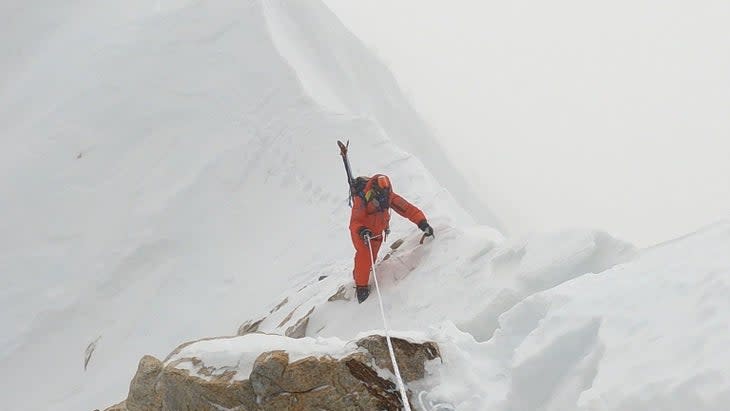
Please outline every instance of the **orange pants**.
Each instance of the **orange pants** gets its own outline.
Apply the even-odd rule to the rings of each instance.
[[[379,237],[370,241],[374,258],[371,260],[370,252],[367,244],[360,236],[355,233],[351,233],[352,241],[356,251],[354,259],[354,265],[353,276],[356,286],[367,286],[369,282],[370,272],[372,265],[372,260],[376,259],[382,243],[382,237]]]

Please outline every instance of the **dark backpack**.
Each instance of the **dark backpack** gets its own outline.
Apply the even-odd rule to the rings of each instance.
[[[381,210],[386,210],[390,207],[388,192],[384,192],[376,191],[374,197],[370,198],[366,197],[365,189],[367,184],[372,177],[360,176],[353,181],[352,190],[352,195],[351,199],[354,199],[356,196],[361,198],[366,204],[372,201],[376,201],[377,208]]]
[[[359,176],[353,180],[352,188],[352,197],[359,197],[365,200],[365,193],[364,191],[367,184],[371,177],[363,176]]]

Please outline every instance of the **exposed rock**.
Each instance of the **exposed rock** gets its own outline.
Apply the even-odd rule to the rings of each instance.
[[[300,306],[299,304],[297,307],[296,307],[285,316],[278,325],[277,328],[280,328],[290,321],[296,311]]]
[[[260,325],[267,319],[267,315],[257,320],[250,320],[245,322],[238,328],[237,335],[242,336],[251,333],[258,332]],[[282,301],[269,311],[269,315],[275,313],[289,302],[289,297],[282,299]],[[292,313],[287,317],[287,322],[291,317]]]
[[[379,376],[376,371],[366,365],[363,359],[349,358],[345,363],[352,376],[361,382],[365,388],[374,398],[373,403],[377,408],[373,409],[380,409],[397,411],[401,409],[400,393],[398,392],[396,384]]]
[[[261,354],[256,360],[254,364],[249,378],[254,392],[261,399],[265,400],[284,391],[277,382],[280,380],[289,362],[289,355],[284,351],[274,351]]]
[[[121,403],[114,405],[106,409],[105,411],[128,411],[127,407],[126,406],[126,401],[122,401]],[[97,409],[93,411],[100,411]]]
[[[430,342],[418,343],[413,343],[403,339],[391,337],[394,351],[401,375],[406,383],[423,378],[425,374],[425,363],[430,360],[436,359],[441,357],[437,344]],[[368,351],[374,359],[377,366],[384,369],[394,372],[390,358],[386,340],[384,336],[377,335],[374,335],[363,338],[357,342],[358,346]]]
[[[264,320],[266,318],[262,318],[256,321],[250,320],[241,325],[238,330],[237,335],[241,336],[247,334],[255,332],[257,332],[260,325]]]
[[[258,410],[254,393],[249,380],[224,382],[218,381],[209,381],[195,376],[191,376],[187,371],[167,366],[161,376],[158,391],[162,396],[162,407],[153,409],[166,411],[187,410],[216,411],[223,409]],[[152,411],[152,409],[134,408],[128,405],[128,411]]]
[[[372,364],[389,369],[389,358],[384,338],[380,336],[371,336],[356,342],[363,349],[339,359],[325,355],[318,357],[311,356],[290,363],[289,353],[281,350],[261,353],[255,361],[247,380],[239,380],[234,366],[217,369],[202,363],[199,358],[181,358],[166,364],[150,356],[143,357],[131,385],[128,400],[105,410],[108,411],[162,411],[185,410],[217,411],[223,409],[243,411],[284,411],[327,410],[332,411],[381,410],[396,411],[402,409],[400,395],[394,382],[380,376]],[[404,380],[411,381],[424,376],[424,361],[440,357],[436,343],[414,343],[400,339],[393,339]],[[189,371],[190,367],[176,368],[183,363],[192,364],[195,371]]]
[[[285,335],[291,338],[302,338],[306,336],[306,332],[309,321],[309,319],[315,308],[313,306],[306,315],[298,320],[294,325],[290,327],[285,331]]]
[[[178,354],[185,348],[196,343],[203,341],[209,341],[213,340],[228,339],[232,337],[221,336],[219,337],[208,337],[202,338],[184,343],[175,348],[162,362],[165,363],[174,356]]]
[[[347,297],[347,293],[348,287],[344,285],[341,285],[338,289],[335,294],[328,298],[328,302],[341,301],[339,300],[346,301],[350,301],[350,298]]]
[[[130,385],[129,395],[126,402],[126,407],[131,410],[155,410],[160,409],[162,403],[162,399],[160,395],[156,390],[157,381],[163,369],[163,365],[161,361],[152,356],[146,355],[140,360],[137,371]]]
[[[396,250],[397,249],[403,244],[405,240],[402,238],[395,241],[390,245],[390,249],[392,250]]]
[[[395,241],[390,245],[390,251],[384,256],[383,261],[388,260],[399,247],[404,243],[404,239],[399,239]]]
[[[283,300],[269,312],[272,314],[277,311],[283,306],[288,303],[289,300],[288,297]]]

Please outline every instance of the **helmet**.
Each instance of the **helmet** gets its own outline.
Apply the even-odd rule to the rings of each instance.
[[[365,194],[365,199],[367,202],[374,201],[376,205],[379,209],[384,210],[389,207],[389,199],[392,188],[389,178],[381,173],[372,177],[369,183],[369,188]]]
[[[391,184],[389,178],[385,175],[379,175],[375,176],[375,185],[383,191],[385,191],[389,192],[391,189]]]

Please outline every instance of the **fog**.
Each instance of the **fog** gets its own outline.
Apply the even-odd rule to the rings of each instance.
[[[600,228],[643,247],[679,236],[730,216],[730,1],[627,1],[601,2],[571,1],[521,1],[509,2],[412,0],[355,2],[348,0],[324,0],[343,22],[391,68],[412,102],[442,140],[448,154],[514,235],[579,226]]]

